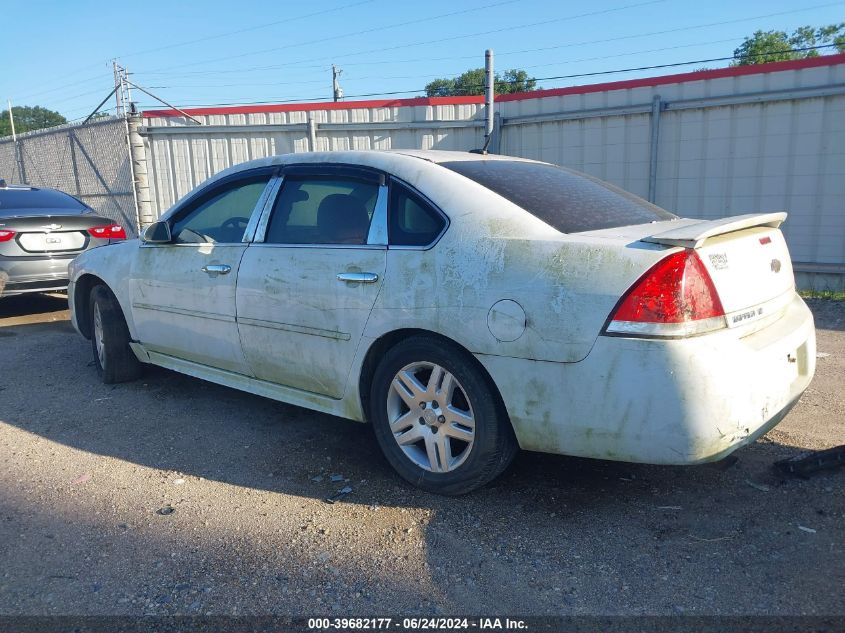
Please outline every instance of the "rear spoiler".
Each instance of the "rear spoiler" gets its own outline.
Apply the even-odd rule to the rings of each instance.
[[[786,220],[787,212],[772,212],[761,214],[749,214],[730,217],[718,220],[696,222],[643,238],[639,241],[696,249],[700,247],[708,238],[757,226],[765,226],[773,228],[777,228]]]

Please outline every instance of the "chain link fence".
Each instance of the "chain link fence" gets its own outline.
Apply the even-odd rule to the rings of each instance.
[[[94,209],[97,213],[122,225],[129,235],[136,236],[138,224],[134,195],[126,123],[122,118],[111,117],[82,125],[71,125],[18,135],[16,145],[10,137],[0,140],[0,176],[10,184],[23,184],[57,189],[73,195]]]

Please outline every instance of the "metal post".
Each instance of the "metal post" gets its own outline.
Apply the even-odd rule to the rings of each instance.
[[[18,176],[20,184],[25,184],[25,176],[23,166],[23,159],[22,155],[19,151],[14,122],[11,99],[7,99],[8,107],[8,112],[13,140],[13,147],[16,161],[18,168],[19,176]]]
[[[492,153],[497,154],[501,152],[502,119],[499,112],[494,112],[494,123],[492,135],[492,140],[490,144],[489,151]]]
[[[70,148],[71,160],[76,190],[76,196],[80,197],[82,193],[75,147],[75,134],[73,129],[69,130],[67,139]]]
[[[310,149],[311,152],[317,151],[317,126],[316,122],[313,118],[312,114],[309,111],[307,123],[309,139]]]
[[[652,103],[651,118],[650,141],[649,173],[648,194],[648,201],[654,203],[656,198],[657,172],[658,158],[660,114],[663,106],[660,95],[654,95]]]
[[[487,49],[485,53],[486,86],[485,99],[486,116],[484,153],[486,153],[492,139],[494,127],[494,58],[492,49]]]
[[[13,115],[11,99],[7,99],[8,107],[8,112],[10,123],[11,131],[14,143],[16,144],[17,142],[16,134]]]
[[[133,192],[136,210],[137,229],[140,235],[145,227],[156,220],[153,216],[144,139],[140,132],[142,121],[141,115],[136,114],[126,117],[131,172],[133,181]]]

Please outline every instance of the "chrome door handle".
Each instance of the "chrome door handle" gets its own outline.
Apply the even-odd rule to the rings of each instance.
[[[206,273],[211,274],[227,274],[231,271],[231,267],[229,265],[221,264],[209,264],[203,266],[201,270]]]
[[[379,276],[375,273],[340,273],[336,275],[338,280],[351,283],[374,283],[378,281]]]

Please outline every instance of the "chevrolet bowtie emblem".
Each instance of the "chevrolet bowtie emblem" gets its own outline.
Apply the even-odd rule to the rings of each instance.
[[[54,223],[51,224],[40,227],[40,228],[51,231],[57,230],[62,228],[62,225]]]

